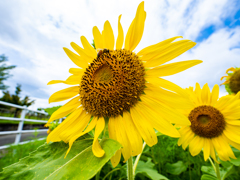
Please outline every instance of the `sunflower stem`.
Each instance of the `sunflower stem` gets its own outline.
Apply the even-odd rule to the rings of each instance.
[[[209,160],[211,164],[214,169],[215,173],[217,173],[216,170],[216,168],[213,161],[212,160],[210,156],[209,159]]]
[[[127,179],[130,180],[134,180],[134,174],[133,167],[133,163],[132,156],[128,159],[127,164]]]
[[[134,163],[133,170],[134,176],[135,174],[135,172],[139,161],[142,154],[141,152],[137,157]],[[145,141],[142,148],[142,153],[146,145],[146,143]]]
[[[221,180],[220,171],[219,165],[216,161],[215,163],[216,171],[217,179],[220,180]]]

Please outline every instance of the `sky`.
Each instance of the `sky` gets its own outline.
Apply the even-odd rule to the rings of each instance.
[[[20,1],[14,0],[9,0],[5,1],[0,1],[0,55],[3,54],[8,57],[7,65],[16,65],[17,67],[9,72],[14,75],[5,82],[6,85],[10,86],[8,90],[13,94],[17,84],[21,84],[22,88],[21,97],[28,95],[31,99],[35,100],[35,104],[30,107],[30,109],[45,108],[59,105],[63,105],[66,101],[48,104],[48,99],[50,95],[57,91],[69,87],[63,84],[47,85],[50,80],[65,80],[70,75],[68,71],[70,67],[77,67],[67,56],[63,50],[63,46],[71,49],[70,43],[74,42],[81,46],[80,40],[80,36],[85,36],[90,43],[93,40],[92,29],[95,25],[102,31],[105,20],[109,20],[113,29],[116,39],[117,31],[118,16],[122,14],[121,21],[125,35],[131,22],[135,16],[136,10],[140,0],[67,0],[24,0]],[[195,47],[169,62],[175,62],[195,59],[199,59],[204,62],[180,73],[165,78],[184,88],[191,86],[195,86],[196,82],[200,83],[201,87],[207,82],[211,90],[215,84],[221,85],[220,78],[225,75],[226,69],[240,66],[240,0],[151,0],[145,0],[145,10],[147,14],[143,36],[141,41],[135,51],[138,52],[143,48],[175,36],[183,36],[183,39],[189,39],[197,43]],[[227,95],[224,86],[220,86],[220,96]]]

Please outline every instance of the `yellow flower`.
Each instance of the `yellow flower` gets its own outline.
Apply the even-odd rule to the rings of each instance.
[[[48,123],[54,120],[70,114],[54,131],[48,135],[47,142],[63,141],[69,144],[69,151],[74,141],[79,137],[95,128],[94,139],[92,149],[95,156],[102,157],[104,153],[97,139],[105,127],[105,123],[108,123],[109,137],[116,140],[121,143],[123,148],[117,152],[111,160],[114,167],[118,164],[122,153],[125,161],[131,156],[139,155],[142,151],[142,138],[150,147],[157,143],[157,138],[154,129],[164,134],[174,137],[181,136],[171,123],[176,123],[186,125],[190,124],[189,120],[184,116],[176,112],[169,107],[173,102],[181,106],[180,94],[185,95],[180,87],[170,82],[159,77],[172,75],[185,70],[203,61],[197,60],[191,60],[168,64],[164,64],[193,47],[196,43],[189,40],[183,40],[172,42],[180,37],[171,38],[159,43],[145,48],[136,54],[133,50],[136,48],[142,37],[146,15],[144,8],[144,1],[138,7],[136,15],[129,28],[125,40],[125,46],[122,48],[124,40],[123,30],[120,22],[121,14],[118,20],[118,36],[115,45],[115,38],[110,24],[107,20],[101,33],[97,27],[93,27],[93,33],[96,50],[91,46],[84,36],[81,37],[83,48],[72,42],[71,46],[79,54],[76,54],[64,47],[64,50],[68,56],[79,68],[72,68],[68,71],[72,74],[66,81],[56,80],[51,81],[47,84],[64,83],[74,86],[59,91],[55,93],[49,98],[49,102],[57,102],[72,98],[69,102],[53,113]]]
[[[192,156],[198,155],[203,148],[204,157],[205,161],[211,156],[216,162],[215,150],[221,160],[225,161],[230,160],[228,157],[235,158],[234,154],[230,146],[230,145],[240,150],[240,123],[239,119],[240,115],[239,97],[240,93],[235,96],[228,95],[223,97],[219,98],[219,86],[217,85],[214,86],[211,93],[207,84],[205,84],[201,90],[199,83],[196,83],[196,87],[194,91],[192,87],[185,90],[189,96],[189,100],[188,107],[191,102],[192,107],[183,111],[183,114],[191,121],[191,125],[184,126],[183,125],[179,131],[181,135],[178,142],[179,147],[181,144],[184,150],[189,144],[189,150]]]
[[[238,68],[234,68],[232,67],[228,69],[227,70],[226,72],[228,76],[223,76],[221,79],[222,81],[225,77],[226,79],[226,81],[220,85],[225,85],[225,87],[228,93],[231,94],[237,94],[240,90],[240,69]],[[229,73],[229,71],[232,71],[232,73]]]

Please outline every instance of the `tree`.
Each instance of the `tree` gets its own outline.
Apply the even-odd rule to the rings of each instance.
[[[9,74],[9,70],[14,68],[17,66],[11,65],[13,66],[9,66],[4,63],[5,62],[7,61],[7,57],[3,54],[4,55],[0,55],[0,65],[1,63],[0,68],[0,90],[4,90],[8,88],[8,86],[4,85],[3,81],[8,79],[8,78],[12,76],[12,75]]]
[[[29,96],[25,96],[21,101],[20,94],[21,90],[22,92],[21,87],[21,85],[19,84],[17,84],[15,92],[16,93],[11,95],[9,91],[3,91],[3,95],[0,99],[2,101],[7,102],[18,105],[23,106],[27,106],[27,107],[31,105],[36,101],[34,100],[30,101]],[[18,115],[21,111],[21,109],[16,108],[14,115],[14,117],[17,117]],[[6,106],[1,105],[0,107],[2,107],[6,108]]]

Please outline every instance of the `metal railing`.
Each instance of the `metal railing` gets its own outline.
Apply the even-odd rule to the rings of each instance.
[[[12,117],[10,117],[0,116],[0,121],[3,120],[15,121],[19,121],[18,128],[16,131],[0,131],[0,135],[3,135],[16,134],[15,139],[14,145],[15,143],[15,145],[19,144],[23,144],[31,141],[28,141],[20,142],[22,133],[28,133],[41,132],[45,131],[45,133],[48,129],[27,130],[23,130],[24,121],[31,122],[43,123],[46,124],[47,122],[47,120],[41,120],[29,119],[25,119],[26,113],[28,112],[32,112],[40,114],[48,115],[48,113],[41,111],[30,110],[25,106],[21,106],[5,102],[1,101],[0,100],[0,104],[3,105],[13,107],[19,109],[21,109],[21,113],[20,118]],[[0,146],[0,149],[4,149],[10,146],[11,145],[3,145],[5,146]],[[62,119],[61,120],[60,118],[59,123],[61,123]],[[41,138],[39,140],[43,139],[45,138]]]

